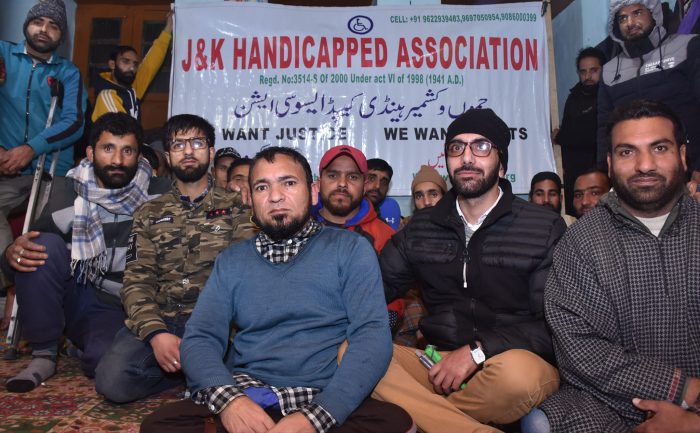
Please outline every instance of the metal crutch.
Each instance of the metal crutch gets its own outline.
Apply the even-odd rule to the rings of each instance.
[[[59,150],[55,150],[52,155],[52,161],[49,172],[47,184],[43,190],[43,196],[41,200],[38,200],[42,187],[43,170],[46,158],[46,153],[40,154],[35,170],[22,232],[23,235],[28,232],[35,215],[39,214],[41,210],[48,200],[59,154]],[[18,317],[17,319],[18,306],[16,296],[14,300],[7,334],[6,338],[6,342],[9,346],[3,358],[9,360],[17,358],[18,349],[20,338]],[[45,128],[49,128],[52,124],[56,108],[62,96],[62,85],[59,80],[55,79],[50,83],[51,97],[51,102]]]

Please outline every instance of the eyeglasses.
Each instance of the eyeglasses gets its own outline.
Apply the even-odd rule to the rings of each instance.
[[[185,139],[183,138],[173,140],[170,145],[170,152],[181,152],[185,150],[188,143],[193,151],[199,150],[208,147],[208,143],[206,137],[193,137]]]
[[[449,157],[458,157],[462,155],[468,145],[473,155],[479,157],[488,157],[495,145],[486,139],[477,139],[470,142],[465,142],[458,140],[453,140],[447,144],[447,153]]]

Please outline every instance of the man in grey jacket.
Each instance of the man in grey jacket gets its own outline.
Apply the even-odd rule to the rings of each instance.
[[[685,133],[678,117],[666,105],[648,101],[637,101],[614,112],[611,118],[609,163],[611,180],[614,190],[602,198],[599,205],[570,228],[558,244],[545,290],[545,314],[554,336],[554,346],[560,370],[561,388],[525,419],[523,433],[542,432],[612,433],[621,432],[700,432],[700,353],[697,349],[700,333],[700,232],[700,205],[686,193],[684,179],[686,170]]]
[[[689,138],[687,146],[687,159],[689,168],[696,179],[700,179],[700,121],[700,67],[700,39],[694,35],[668,34],[663,25],[663,15],[660,0],[611,0],[608,27],[609,36],[619,45],[620,53],[605,64],[599,86],[598,103],[598,165],[604,168],[607,147],[605,129],[609,116],[614,109],[640,98],[655,100],[671,106],[686,126]]]

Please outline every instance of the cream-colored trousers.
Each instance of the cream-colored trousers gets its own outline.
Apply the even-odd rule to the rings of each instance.
[[[491,433],[500,431],[486,424],[507,424],[517,421],[559,388],[559,375],[556,369],[537,355],[525,350],[509,350],[486,360],[482,369],[470,378],[464,389],[455,392],[446,397],[435,392],[428,378],[428,370],[419,362],[414,349],[394,344],[392,360],[387,372],[375,389],[372,397],[399,405],[409,413],[420,429],[427,433]]]

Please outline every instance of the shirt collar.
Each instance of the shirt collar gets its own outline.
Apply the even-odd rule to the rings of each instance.
[[[458,214],[462,220],[462,221],[470,230],[474,231],[478,230],[491,211],[493,210],[503,196],[503,191],[499,186],[498,188],[499,192],[498,196],[494,203],[479,217],[476,224],[472,224],[468,222],[463,213],[460,207],[459,202],[459,196],[457,196],[456,202],[456,206]]]
[[[175,181],[173,181],[173,186],[179,197],[181,201],[186,208],[192,209],[197,207],[205,198],[208,194],[213,185],[213,180],[211,176],[209,176],[207,186],[201,194],[193,199],[186,195],[183,195],[179,190]]]

